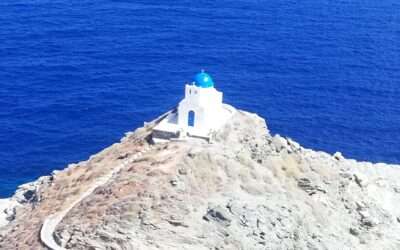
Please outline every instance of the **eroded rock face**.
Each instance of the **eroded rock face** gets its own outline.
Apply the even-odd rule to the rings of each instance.
[[[141,155],[112,177],[108,183],[99,187],[71,210],[57,228],[55,238],[60,245],[68,249],[400,249],[400,209],[400,189],[398,183],[400,171],[396,166],[358,162],[346,159],[340,154],[331,155],[306,149],[293,140],[277,135],[271,136],[263,119],[254,114],[238,111],[227,125],[215,135],[211,144],[201,140],[173,141],[164,144],[150,145],[151,123],[133,133],[129,133],[123,140],[82,163],[71,165],[66,170],[55,173],[51,180],[42,182],[35,187],[29,184],[15,197],[22,204],[32,204],[18,211],[14,221],[7,226],[7,234],[0,239],[0,249],[43,249],[34,231],[40,228],[41,223],[45,217],[61,209],[76,196],[85,191],[85,187],[118,164],[141,151]],[[30,232],[29,237],[22,237],[26,232]],[[30,223],[24,222],[30,217]]]
[[[7,199],[0,200],[0,235],[5,235],[4,229],[6,225],[15,220],[19,212],[25,209],[29,209],[37,203],[40,202],[40,188],[44,188],[48,187],[51,183],[53,176],[44,176],[33,182],[27,183],[19,186],[15,193],[11,198]]]

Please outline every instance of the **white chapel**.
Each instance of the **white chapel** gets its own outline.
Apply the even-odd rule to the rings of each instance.
[[[232,107],[223,103],[223,93],[215,89],[213,80],[210,75],[202,71],[195,76],[193,82],[185,85],[185,96],[176,109],[169,113],[163,118],[159,122],[153,129],[153,141],[158,142],[173,139],[184,139],[190,137],[204,138],[210,140],[212,133],[221,128],[232,115],[234,111]]]

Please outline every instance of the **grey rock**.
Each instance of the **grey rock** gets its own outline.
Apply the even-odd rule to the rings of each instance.
[[[350,228],[349,230],[350,234],[355,235],[353,236],[358,236],[360,233],[358,229],[356,228]]]
[[[279,152],[283,149],[287,148],[288,144],[288,143],[286,139],[278,135],[277,135],[272,138],[272,143],[275,147],[276,151]]]
[[[345,160],[344,159],[344,158],[341,152],[337,152],[333,155],[334,159],[335,159],[339,161]]]
[[[17,200],[20,203],[32,203],[37,201],[38,200],[37,191],[37,183],[29,183],[19,186],[19,187],[15,194],[13,198]]]
[[[226,210],[218,206],[219,207],[216,207],[208,209],[207,213],[203,217],[204,220],[209,221],[215,221],[225,226],[229,226],[231,222],[231,220]]]
[[[16,207],[14,206],[10,206],[12,207],[7,207],[9,208],[5,209],[4,213],[6,214],[6,220],[11,221],[13,221],[15,219],[16,215]]]
[[[365,175],[359,173],[355,173],[357,174],[354,174],[354,179],[358,186],[361,187],[361,188],[366,186],[368,181]]]
[[[307,149],[290,139],[270,135],[264,120],[256,115],[238,110],[228,124],[215,133],[213,143],[189,137],[186,141],[172,141],[149,148],[146,140],[151,132],[151,123],[122,139],[120,145],[114,145],[85,162],[71,165],[65,170],[53,174],[54,180],[47,177],[32,183],[21,186],[12,199],[19,201],[14,220],[5,227],[7,231],[0,232],[0,249],[14,249],[18,245],[20,249],[43,249],[42,243],[35,239],[43,219],[67,206],[77,191],[83,193],[96,176],[101,176],[109,167],[121,163],[117,156],[137,152],[144,152],[139,161],[131,162],[104,185],[88,196],[68,212],[56,229],[55,236],[58,243],[68,249],[200,249],[250,249],[254,250],[275,249],[317,250],[336,249],[399,249],[400,235],[399,193],[400,167],[395,165],[366,163],[344,158],[340,153],[332,155]]]

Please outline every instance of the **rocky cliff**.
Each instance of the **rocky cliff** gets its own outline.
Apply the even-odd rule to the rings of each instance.
[[[36,182],[23,185],[9,201],[0,202],[2,216],[0,220],[0,249],[47,249],[41,237],[50,238],[62,249],[396,249],[400,249],[400,172],[398,165],[374,164],[346,159],[339,153],[332,155],[303,148],[297,143],[287,138],[270,134],[264,120],[256,115],[238,110],[230,122],[216,134],[211,143],[198,139],[192,139],[156,144],[151,143],[152,128],[157,121],[126,135],[122,140],[83,162],[70,165],[63,171],[56,171],[50,176],[42,177]],[[54,228],[43,233],[43,223],[51,221],[57,214],[60,221],[54,224]]]

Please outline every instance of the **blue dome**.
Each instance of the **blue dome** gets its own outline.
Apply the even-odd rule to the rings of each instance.
[[[195,85],[199,87],[206,88],[213,87],[214,85],[214,83],[210,75],[202,71],[202,72],[197,74],[194,79],[194,81]]]

